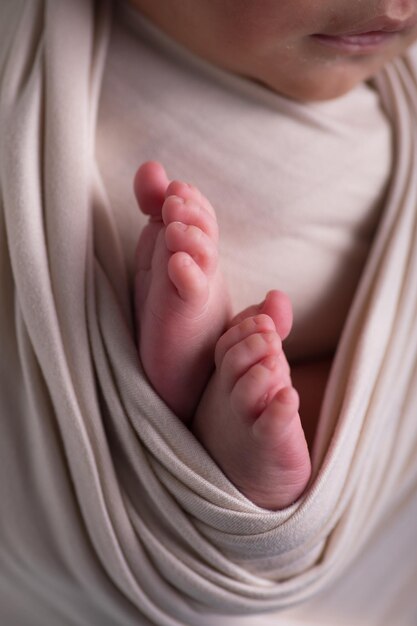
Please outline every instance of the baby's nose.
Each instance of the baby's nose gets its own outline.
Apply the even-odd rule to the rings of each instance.
[[[405,21],[411,19],[415,16],[417,16],[417,4],[416,0],[379,0],[378,7],[378,14],[396,20]]]

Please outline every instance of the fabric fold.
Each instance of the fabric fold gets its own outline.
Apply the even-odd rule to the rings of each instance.
[[[262,511],[237,491],[180,421],[176,419],[147,383],[137,356],[131,297],[119,243],[94,155],[94,136],[101,77],[111,22],[111,3],[80,0],[27,0],[18,11],[20,16],[0,77],[1,196],[11,268],[12,291],[20,368],[25,401],[19,412],[28,437],[25,460],[38,508],[49,525],[49,548],[59,554],[64,569],[78,580],[91,577],[93,587],[107,590],[111,604],[154,624],[201,626],[204,612],[234,616],[269,613],[305,602],[342,573],[382,521],[391,504],[416,488],[417,425],[415,418],[417,359],[417,196],[416,121],[417,91],[413,57],[392,63],[374,83],[394,127],[396,162],[384,215],[339,345],[326,394],[314,454],[314,478],[305,495],[286,511]],[[1,543],[18,545],[6,510]],[[62,522],[65,532],[53,529]]]

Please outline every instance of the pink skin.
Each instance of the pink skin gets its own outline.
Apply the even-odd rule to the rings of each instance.
[[[286,296],[279,292],[270,292],[264,304],[247,316],[250,310],[243,312],[217,342],[215,354],[216,370],[209,383],[197,410],[192,426],[192,430],[227,476],[248,498],[261,507],[274,510],[284,508],[292,503],[302,494],[308,483],[311,472],[309,452],[298,411],[299,405],[298,395],[291,383],[290,370],[282,348],[282,341],[272,317],[264,313],[269,308],[273,314],[279,307],[286,317],[287,328],[291,327],[292,315]]]
[[[189,50],[219,67],[261,83],[273,91],[295,100],[304,101],[325,100],[341,96],[360,83],[372,77],[387,63],[404,52],[417,39],[417,0],[169,0],[130,0],[134,5],[168,35]],[[329,37],[365,32],[382,32],[395,29],[389,37],[381,37],[370,47],[357,40],[356,45],[344,46],[337,40],[329,41]]]
[[[179,181],[169,182],[161,165],[149,161],[140,167],[135,178],[135,192],[142,211],[151,217],[139,240],[135,295],[140,356],[146,373],[157,392],[181,419],[188,422],[193,414],[192,430],[233,483],[249,498],[262,507],[274,509],[286,507],[302,493],[310,477],[310,458],[298,412],[298,396],[291,384],[289,368],[280,342],[290,333],[292,322],[291,304],[284,293],[271,291],[263,303],[247,309],[230,322],[229,301],[217,261],[218,228],[213,208],[197,189]],[[214,366],[216,370],[207,385]]]
[[[176,414],[186,422],[192,417],[213,368],[213,354],[216,341],[225,329],[230,317],[229,301],[217,261],[218,228],[214,210],[197,189],[179,181],[169,182],[163,169],[157,162],[147,162],[140,167],[135,177],[134,188],[141,210],[151,218],[140,237],[136,254],[137,269],[135,295],[140,355],[147,376],[158,393]]]

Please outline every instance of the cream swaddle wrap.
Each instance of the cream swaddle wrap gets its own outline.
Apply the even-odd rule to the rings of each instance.
[[[416,497],[417,393],[417,196],[417,87],[412,57],[394,63],[378,77],[377,86],[395,132],[395,166],[384,214],[340,342],[326,393],[313,459],[314,480],[303,498],[285,511],[269,512],[256,507],[233,487],[189,432],[148,386],[138,363],[129,291],[123,257],[94,158],[95,125],[101,76],[109,34],[110,5],[82,0],[9,0],[4,9],[8,30],[0,49],[0,204],[1,355],[0,488],[0,615],[2,624],[137,624],[180,625],[281,623],[268,615],[299,604],[322,592],[347,568],[394,508]]]

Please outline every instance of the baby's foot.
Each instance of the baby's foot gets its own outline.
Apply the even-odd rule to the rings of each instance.
[[[164,194],[161,194],[165,173],[158,163],[146,163],[139,170],[135,179],[135,190],[143,211],[151,215],[150,221],[141,234],[137,248],[135,298],[140,356],[146,373],[155,390],[177,415],[186,422],[191,417],[212,371],[215,342],[224,330],[229,319],[229,301],[218,264],[218,230],[215,212],[206,198],[194,187],[179,181],[167,183]],[[163,199],[158,212],[157,195]]]
[[[217,343],[215,353],[216,370],[198,406],[192,430],[227,476],[248,498],[261,507],[275,510],[284,508],[292,503],[301,495],[309,480],[311,470],[309,453],[298,412],[299,402],[298,395],[291,383],[289,368],[275,324],[270,316],[262,314],[249,317],[227,330]]]

